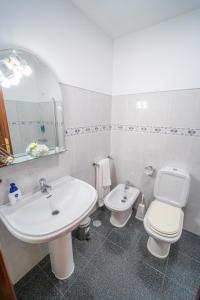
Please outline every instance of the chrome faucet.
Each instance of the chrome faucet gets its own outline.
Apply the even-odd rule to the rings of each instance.
[[[130,182],[127,180],[125,183],[124,191],[128,190],[130,186]]]
[[[45,178],[41,178],[39,181],[40,187],[41,192],[44,193],[48,193],[48,189],[51,189],[51,186],[46,183],[46,179]]]

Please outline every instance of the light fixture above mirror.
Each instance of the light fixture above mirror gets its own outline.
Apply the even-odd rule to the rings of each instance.
[[[28,64],[26,60],[21,57],[20,58],[20,54],[18,54],[16,50],[13,50],[9,51],[5,51],[5,56],[0,57],[0,83],[3,88],[8,88],[12,86],[13,85],[18,85],[23,76],[29,76],[32,74],[32,70],[30,66]]]

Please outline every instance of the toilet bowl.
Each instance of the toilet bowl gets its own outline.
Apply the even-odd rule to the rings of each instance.
[[[180,238],[182,231],[183,226],[184,214],[181,208],[178,208],[171,205],[166,204],[157,200],[153,200],[145,216],[144,221],[144,225],[145,229],[150,236],[147,243],[147,247],[150,253],[155,256],[159,258],[163,258],[163,259],[167,257],[169,253],[171,244],[176,242]]]
[[[169,253],[171,244],[176,242],[181,236],[183,227],[184,213],[182,207],[186,206],[190,184],[190,176],[184,171],[179,169],[173,168],[164,168],[159,171],[156,180],[154,187],[154,192],[155,200],[152,201],[145,215],[144,222],[144,227],[149,236],[147,247],[150,253],[156,257],[163,259],[167,257]]]
[[[138,189],[131,186],[125,186],[125,184],[119,184],[105,197],[104,202],[105,206],[111,211],[111,214],[110,221],[112,225],[118,227],[122,227],[126,225],[132,214],[132,208],[136,200],[140,193]]]

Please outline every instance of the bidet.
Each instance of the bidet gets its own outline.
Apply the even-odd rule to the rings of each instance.
[[[124,183],[126,184],[120,184],[118,185],[105,197],[104,202],[106,207],[110,210],[111,210],[111,216],[110,220],[111,224],[117,227],[121,227],[125,226],[132,214],[132,208],[140,192],[137,188],[132,187],[129,182]]]

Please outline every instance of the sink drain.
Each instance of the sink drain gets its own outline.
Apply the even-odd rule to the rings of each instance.
[[[56,215],[59,214],[59,210],[54,210],[52,213],[52,215]]]
[[[127,196],[124,196],[122,200],[121,198],[121,201],[122,203],[126,203],[127,199]]]

